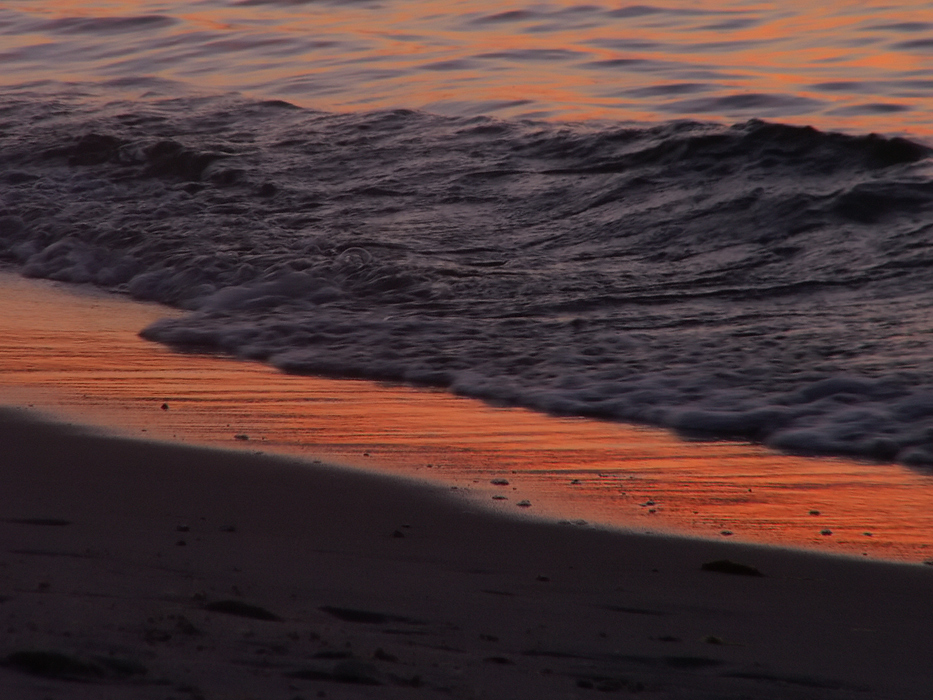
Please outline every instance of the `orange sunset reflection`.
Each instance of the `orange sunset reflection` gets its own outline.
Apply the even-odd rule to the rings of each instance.
[[[596,119],[655,122],[678,118],[729,121],[763,118],[861,132],[933,134],[931,87],[919,85],[930,65],[929,33],[921,28],[933,25],[933,6],[918,0],[893,5],[878,1],[822,5],[798,0],[778,4],[683,0],[660,4],[587,4],[566,0],[533,5],[475,0],[457,2],[263,3],[206,1],[178,6],[171,21],[145,32],[94,36],[95,51],[86,51],[75,34],[60,35],[49,25],[37,20],[33,34],[16,37],[17,53],[5,61],[7,85],[50,78],[72,81],[120,79],[142,74],[206,89],[275,98],[326,111],[409,108],[452,114],[487,114],[567,120]],[[98,1],[52,0],[43,4],[14,0],[8,7],[42,18],[157,16],[169,7],[151,0]],[[734,98],[745,94],[759,99],[743,102]]]
[[[496,508],[506,513],[535,515],[628,528],[803,547],[848,554],[915,561],[933,559],[933,477],[897,466],[783,456],[747,443],[686,443],[661,430],[580,419],[554,418],[523,410],[498,408],[440,392],[357,381],[289,376],[258,364],[213,357],[178,354],[138,338],[138,329],[171,311],[97,294],[66,292],[48,283],[0,277],[0,360],[6,370],[0,375],[0,396],[5,404],[31,405],[81,423],[103,426],[134,436],[295,455],[444,483],[470,504]]]

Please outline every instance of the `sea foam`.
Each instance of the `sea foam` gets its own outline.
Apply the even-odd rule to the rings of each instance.
[[[184,349],[219,351],[269,363],[285,371],[408,382],[542,411],[663,425],[692,436],[750,439],[790,451],[861,456],[925,466],[933,464],[933,256],[933,191],[928,146],[905,139],[844,135],[757,121],[728,126],[681,121],[645,127],[444,117],[406,110],[335,114],[231,97],[93,103],[19,94],[4,103],[0,117],[0,257],[28,275],[85,283],[188,309],[187,315],[158,322],[143,331],[144,337]]]

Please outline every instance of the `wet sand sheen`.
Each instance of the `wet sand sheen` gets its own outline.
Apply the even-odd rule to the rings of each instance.
[[[7,404],[29,405],[78,421],[134,435],[255,451],[278,452],[445,482],[472,498],[510,512],[579,520],[640,530],[667,531],[740,539],[891,559],[926,560],[933,555],[933,477],[896,466],[864,464],[836,459],[808,459],[778,455],[754,445],[735,443],[686,443],[661,430],[585,420],[553,418],[518,409],[503,409],[438,392],[355,381],[289,376],[259,364],[179,354],[140,339],[136,333],[150,322],[174,311],[5,275],[0,278],[0,366],[0,399]],[[532,502],[528,510],[517,507],[524,500]],[[493,480],[507,480],[509,485],[492,485]]]

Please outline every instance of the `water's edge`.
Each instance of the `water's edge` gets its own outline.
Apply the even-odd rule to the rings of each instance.
[[[286,375],[260,363],[172,351],[139,338],[135,330],[170,310],[124,299],[94,289],[0,275],[0,365],[1,402],[30,407],[28,411],[119,436],[292,456],[441,485],[468,507],[490,508],[499,513],[593,527],[771,545],[888,560],[921,562],[929,559],[933,526],[933,479],[893,465],[869,465],[840,459],[787,457],[753,445],[728,442],[685,443],[664,431],[611,422],[549,417],[521,409],[500,409],[449,394],[367,382]]]
[[[28,275],[92,285],[187,309],[187,315],[153,323],[142,334],[180,349],[218,351],[266,362],[288,372],[366,378],[440,387],[499,405],[669,427],[689,436],[752,439],[784,451],[857,456],[926,468],[933,463],[933,329],[930,324],[933,187],[928,146],[904,139],[834,134],[753,120],[730,128],[686,121],[636,128],[439,117],[412,111],[331,114],[227,96],[99,103],[17,96],[0,110],[0,162],[8,186],[0,196],[0,258]]]

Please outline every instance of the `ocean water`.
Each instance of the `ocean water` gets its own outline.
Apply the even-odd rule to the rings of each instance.
[[[295,372],[407,382],[541,411],[654,424],[694,437],[751,439],[790,452],[856,456],[933,467],[933,5],[919,2],[816,3],[680,2],[644,5],[272,1],[14,2],[0,10],[0,260],[27,275],[88,284],[184,308],[188,314],[153,323],[143,337],[186,350],[229,353]]]
[[[758,118],[860,133],[933,133],[933,8],[927,0],[898,0],[753,2],[746,0],[667,0],[663,2],[481,0],[4,0],[0,9],[0,85],[38,89],[170,96],[237,91],[253,97],[281,99],[321,111],[338,112],[404,108],[449,116],[661,122],[681,118],[738,121]]]

